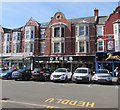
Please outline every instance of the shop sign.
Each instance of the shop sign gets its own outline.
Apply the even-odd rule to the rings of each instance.
[[[68,57],[64,57],[60,56],[62,57],[50,57],[50,61],[73,61],[73,57],[72,56]]]

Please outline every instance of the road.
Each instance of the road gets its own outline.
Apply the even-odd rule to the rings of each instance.
[[[2,96],[3,100],[1,100],[2,104],[2,108],[118,108],[118,86],[116,85],[111,85],[91,84],[83,84],[67,83],[63,83],[45,82],[25,81],[4,80],[3,80],[2,81]]]

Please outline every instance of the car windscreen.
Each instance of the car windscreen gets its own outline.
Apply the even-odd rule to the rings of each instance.
[[[25,72],[25,70],[18,70],[18,72]]]
[[[74,72],[77,73],[88,73],[87,70],[83,69],[78,69]]]
[[[7,71],[5,71],[10,73],[11,71],[12,73],[14,69],[10,69]]]
[[[66,70],[64,69],[59,69],[55,70],[55,72],[66,72]]]
[[[107,70],[96,70],[96,74],[109,74]]]
[[[43,70],[40,68],[36,68],[35,67],[34,72],[39,72]]]

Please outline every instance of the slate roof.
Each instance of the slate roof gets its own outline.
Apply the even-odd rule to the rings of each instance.
[[[95,17],[93,16],[91,17],[84,17],[71,19],[68,19],[68,21],[74,24],[78,23],[85,22],[85,21],[89,23],[94,23],[95,21]]]
[[[6,28],[2,27],[4,31],[4,33],[10,33],[11,29]]]
[[[107,21],[108,16],[99,16],[97,22],[97,24],[105,24],[106,19]]]

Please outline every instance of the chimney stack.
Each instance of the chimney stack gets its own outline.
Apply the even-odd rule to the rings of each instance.
[[[96,7],[94,10],[94,16],[98,16],[98,13],[99,11]]]

